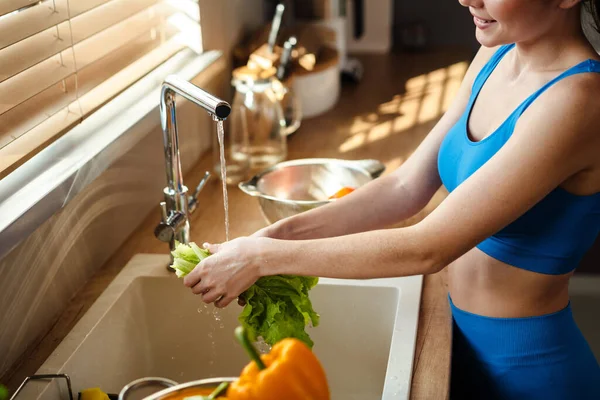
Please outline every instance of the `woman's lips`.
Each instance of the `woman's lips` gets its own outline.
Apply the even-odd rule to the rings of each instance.
[[[480,29],[484,29],[488,28],[493,25],[496,21],[494,20],[483,19],[476,16],[473,16],[475,25]]]

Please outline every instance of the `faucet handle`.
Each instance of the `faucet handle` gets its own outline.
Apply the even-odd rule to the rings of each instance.
[[[206,171],[204,176],[199,183],[194,191],[194,193],[189,197],[188,202],[188,211],[191,215],[196,209],[198,204],[198,198],[199,194],[206,184],[210,178],[211,175],[210,172]]]
[[[161,221],[165,223],[167,222],[168,218],[168,214],[165,200],[160,202],[161,216]]]
[[[164,201],[160,203],[161,215],[161,222],[157,226],[154,231],[155,237],[161,241],[170,243],[173,239],[176,233],[181,227],[185,223],[186,219],[184,214],[180,212],[176,212],[168,216],[167,212],[166,203]]]
[[[174,237],[175,233],[175,231],[173,227],[172,227],[168,224],[164,222],[160,222],[155,229],[154,232],[155,237],[161,241],[164,242],[170,243]]]
[[[168,214],[165,201],[160,202],[161,218],[161,222],[157,226],[154,231],[155,237],[164,242],[170,242],[173,238],[175,233],[173,228],[168,224]]]

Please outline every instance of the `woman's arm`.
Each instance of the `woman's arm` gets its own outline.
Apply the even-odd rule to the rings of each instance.
[[[594,90],[600,90],[600,80],[593,86],[587,79],[568,78],[564,84],[553,87],[538,99],[520,119],[511,138],[495,155],[457,188],[424,220],[412,227],[367,232],[325,239],[298,241],[277,240],[266,238],[242,238],[209,248],[216,254],[204,260],[185,280],[185,285],[193,287],[193,293],[204,293],[203,300],[208,303],[219,299],[217,306],[225,306],[261,276],[281,274],[306,275],[339,278],[380,278],[435,273],[471,249],[478,243],[512,222],[573,175],[591,168],[597,157],[600,141],[597,129],[600,124],[600,106],[595,100]]]
[[[255,236],[264,236],[278,239],[301,240],[340,236],[360,232],[383,228],[411,217],[424,208],[441,185],[437,167],[437,157],[440,145],[447,131],[456,123],[463,113],[470,96],[472,84],[477,74],[496,49],[488,49],[482,47],[471,64],[467,72],[456,97],[448,110],[416,150],[403,165],[391,174],[375,180],[344,197],[330,204],[280,221],[256,233]]]
[[[600,143],[600,108],[595,99],[594,90],[600,90],[600,80],[596,76],[594,84],[584,77],[579,77],[549,90],[520,119],[512,136],[495,155],[457,188],[425,219],[412,227],[383,231],[374,231],[337,238],[285,243],[285,252],[274,250],[280,245],[276,242],[266,243],[265,249],[271,256],[268,264],[259,264],[257,274],[297,274],[341,278],[373,278],[435,273],[473,248],[480,242],[514,221],[573,175],[589,169],[596,161]]]

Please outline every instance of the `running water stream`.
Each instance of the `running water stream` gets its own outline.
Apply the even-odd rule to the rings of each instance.
[[[224,125],[222,120],[219,120],[217,124],[217,131],[220,150],[220,164],[221,176],[223,191],[224,212],[225,216],[225,235],[226,241],[229,241],[229,222],[228,203],[227,180],[227,176],[225,156],[224,143]]]

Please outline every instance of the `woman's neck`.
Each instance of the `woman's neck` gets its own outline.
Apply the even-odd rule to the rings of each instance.
[[[576,61],[580,61],[583,54],[591,48],[583,32],[580,21],[580,6],[568,11],[563,20],[555,24],[544,34],[534,39],[516,43],[516,50],[514,54],[512,67],[516,77],[524,73],[558,71],[571,67]]]

